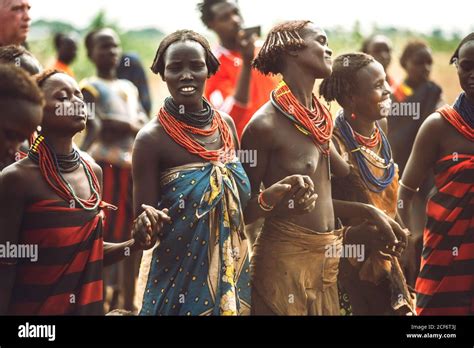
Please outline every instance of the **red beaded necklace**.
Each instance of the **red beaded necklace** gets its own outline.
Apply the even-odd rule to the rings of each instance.
[[[166,133],[177,143],[191,153],[195,154],[208,161],[221,161],[234,151],[234,144],[231,132],[227,124],[216,110],[213,118],[210,129],[205,130],[188,125],[178,120],[169,113],[163,108],[161,108],[158,114],[158,118]],[[198,135],[209,136],[213,134],[218,129],[219,129],[222,145],[220,149],[216,150],[208,150],[189,135],[187,132]]]
[[[83,167],[87,176],[92,193],[91,197],[85,200],[77,196],[73,188],[62,175],[55,155],[46,143],[43,135],[39,135],[32,145],[29,151],[29,157],[34,161],[38,163],[40,171],[43,177],[58,196],[68,202],[75,201],[85,210],[95,210],[101,203],[105,206],[108,205],[101,201],[100,194],[100,186],[97,178],[93,170],[87,161],[84,161],[79,155],[79,160]]]
[[[376,126],[371,136],[370,137],[366,137],[353,130],[351,126],[352,133],[354,137],[355,140],[361,145],[363,145],[369,148],[373,148],[380,144],[381,140],[381,136],[378,128]]]
[[[272,96],[273,100],[284,112],[292,117],[295,125],[299,130],[308,135],[310,135],[312,140],[325,156],[329,156],[329,142],[332,136],[333,130],[333,121],[330,112],[317,99],[313,94],[313,104],[315,108],[313,111],[301,104],[293,94],[285,82],[283,80],[273,92]],[[304,128],[305,132],[300,128]]]

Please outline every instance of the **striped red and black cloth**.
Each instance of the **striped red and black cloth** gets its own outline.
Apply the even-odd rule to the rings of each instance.
[[[474,155],[453,154],[443,158],[436,163],[435,170],[435,176],[437,192],[429,201],[427,207],[427,223],[424,233],[424,243],[421,264],[421,269],[416,283],[417,299],[417,314],[422,315],[474,315]]]
[[[54,200],[36,202],[26,208],[18,244],[38,245],[38,258],[36,263],[29,259],[19,259],[9,311],[9,315],[103,315],[103,247],[102,226],[103,214],[99,209],[95,211],[88,211],[78,208],[70,208],[66,202]]]
[[[103,200],[118,208],[115,210],[105,210],[104,235],[104,241],[109,242],[118,243],[126,241],[131,238],[131,230],[133,219],[133,189],[131,168],[115,166],[104,162],[96,162],[101,166],[103,173]]]

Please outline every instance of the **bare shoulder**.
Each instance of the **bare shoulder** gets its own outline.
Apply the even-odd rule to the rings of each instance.
[[[237,143],[241,143],[238,141],[238,137],[236,127],[234,121],[231,116],[224,112],[220,111],[219,112],[219,113],[224,121],[227,123],[231,130],[234,139]]]
[[[135,141],[135,146],[139,145],[151,146],[158,145],[159,141],[164,135],[165,131],[157,118],[154,118],[145,125],[137,134]]]
[[[244,135],[247,134],[247,136],[252,135],[264,135],[269,136],[272,131],[274,130],[278,123],[278,119],[279,117],[278,112],[275,108],[271,103],[272,102],[267,102],[254,114],[246,128]]]
[[[95,162],[88,162],[95,174],[101,181],[102,178],[102,168]]]
[[[3,193],[11,192],[19,196],[23,196],[24,193],[28,191],[29,186],[32,182],[31,177],[38,169],[37,165],[32,162],[28,157],[14,163],[3,170],[0,174],[0,183],[1,189]]]
[[[232,118],[229,114],[225,113],[226,112],[219,111],[219,113],[223,119],[229,126],[234,126],[235,128],[235,124]]]
[[[428,116],[421,126],[420,131],[421,132],[428,132],[432,133],[432,135],[436,134],[440,134],[440,132],[446,131],[446,127],[449,127],[450,124],[445,119],[440,113],[436,112]]]

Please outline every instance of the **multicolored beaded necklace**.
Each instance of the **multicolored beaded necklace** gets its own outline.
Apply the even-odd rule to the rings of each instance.
[[[345,118],[342,112],[336,118],[335,125],[339,130],[347,147],[354,155],[361,173],[362,178],[369,189],[374,192],[381,192],[392,183],[395,175],[395,165],[392,156],[392,152],[387,138],[376,121],[376,128],[371,137],[361,141],[361,135],[355,132]],[[380,177],[375,177],[367,164],[369,163],[378,168],[384,169],[384,174]],[[370,149],[375,147],[381,143],[381,149],[382,157]]]

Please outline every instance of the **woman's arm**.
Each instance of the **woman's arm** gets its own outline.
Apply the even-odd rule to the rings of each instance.
[[[25,198],[24,183],[22,182],[19,170],[13,165],[5,169],[0,175],[0,244],[5,246],[7,242],[11,244],[18,244],[19,240],[19,234],[22,220]],[[10,303],[11,293],[14,283],[16,272],[16,259],[10,259],[0,258],[0,315],[6,315]]]
[[[399,192],[398,213],[403,223],[411,229],[409,216],[411,209],[412,202],[415,192],[422,184],[428,172],[433,168],[435,163],[439,156],[440,151],[439,140],[442,135],[442,131],[444,124],[441,114],[436,113],[429,116],[421,126],[415,139],[414,145],[403,174],[400,185]]]
[[[113,264],[122,260],[136,252],[152,247],[154,244],[153,235],[156,235],[162,227],[162,221],[168,220],[166,215],[150,206],[143,205],[141,208],[145,211],[135,220],[132,229],[131,234],[133,238],[125,242],[119,243],[112,243],[104,242],[104,265],[107,266]],[[101,167],[94,163],[93,162],[92,166],[102,189],[103,177]]]
[[[399,257],[403,249],[407,247],[409,231],[403,229],[395,220],[391,218],[379,209],[371,205],[358,202],[353,202],[337,200],[333,200],[334,213],[336,217],[345,218],[362,218],[366,220],[361,224],[356,226],[352,226],[348,229],[344,243],[348,244],[355,243],[360,243],[370,245],[389,254]]]
[[[156,210],[161,198],[161,193],[159,184],[160,176],[160,157],[161,151],[158,145],[156,124],[148,123],[138,134],[134,144],[132,159],[133,192],[134,212],[137,222],[141,217],[142,227],[137,226],[134,236],[145,246],[141,249],[149,249],[155,245],[159,231],[163,228],[163,223],[170,223],[171,219],[168,215],[168,209]]]

